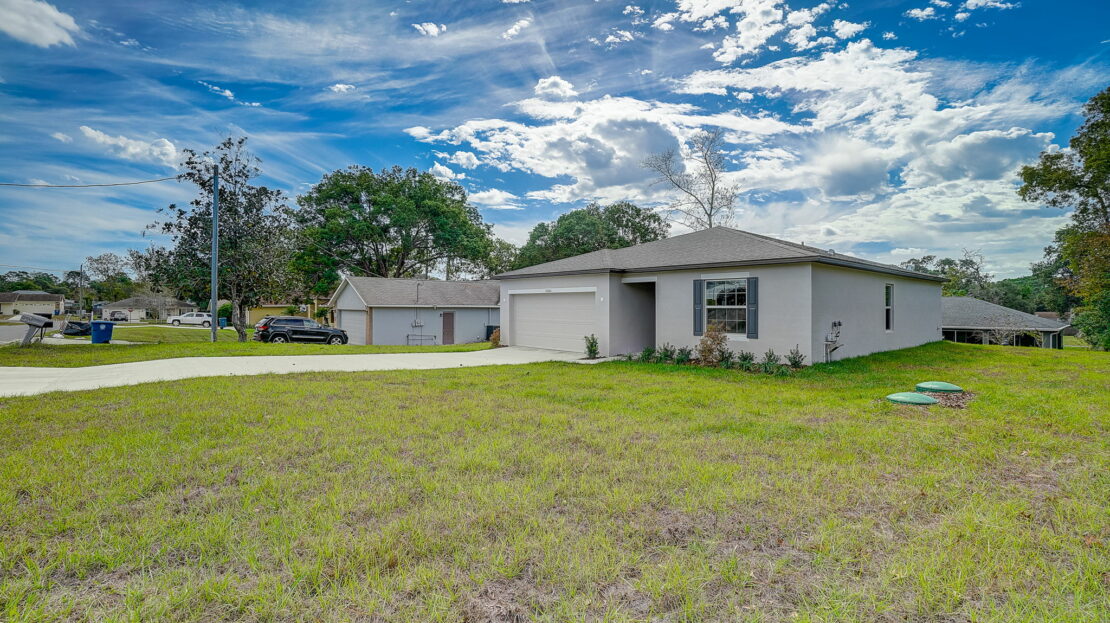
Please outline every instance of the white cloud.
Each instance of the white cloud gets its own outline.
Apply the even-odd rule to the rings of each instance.
[[[894,32],[890,31],[882,32],[882,38],[885,40],[896,40],[897,36]]]
[[[622,12],[625,16],[626,15],[640,16],[644,14],[644,10],[640,7],[635,5],[626,5]]]
[[[967,9],[989,8],[1004,9],[1011,9],[1021,5],[1018,3],[1005,2],[1000,0],[967,0],[963,6]]]
[[[456,180],[465,178],[467,176],[462,173],[457,173],[436,161],[429,170],[434,176],[442,180]]]
[[[653,21],[653,27],[662,31],[669,31],[674,29],[673,21],[679,17],[679,13],[671,12],[662,14]]]
[[[0,0],[0,31],[20,41],[44,48],[56,45],[76,46],[72,36],[81,31],[73,17],[66,13],[60,11],[52,5],[41,0]]]
[[[930,0],[930,3],[934,5],[939,7],[946,8],[951,6],[951,2],[944,0]]]
[[[172,167],[177,167],[177,150],[173,143],[163,137],[150,142],[128,138],[122,135],[113,137],[105,133],[86,126],[80,126],[80,130],[84,136],[97,144],[108,147],[110,152],[125,159],[139,161],[153,162]]]
[[[503,39],[510,40],[517,36],[523,29],[531,25],[533,19],[529,18],[524,18],[517,21],[500,35]]]
[[[833,24],[832,28],[837,37],[841,39],[847,39],[855,36],[867,28],[870,24],[870,22],[857,23],[836,19]]]
[[[739,59],[756,54],[769,39],[784,29],[782,4],[777,0],[742,0],[740,4],[733,7],[731,12],[741,14],[742,18],[736,24],[737,34],[726,36],[713,55],[715,60],[725,64],[729,64]],[[723,3],[708,0],[700,3],[707,11],[710,5],[716,6]]]
[[[960,11],[962,12],[958,12],[953,16],[956,21],[961,22],[967,19],[971,14],[965,11]]]
[[[906,248],[895,248],[890,250],[890,255],[897,256],[913,257],[925,255],[928,253],[927,249],[914,247],[910,247]]]
[[[572,83],[565,80],[558,76],[551,76],[549,77],[540,79],[534,87],[534,92],[536,96],[544,98],[569,99],[578,95]]]
[[[469,195],[469,201],[485,209],[504,210],[521,210],[520,199],[517,195],[498,189],[491,189],[483,191],[474,192]]]
[[[916,8],[908,10],[903,14],[906,16],[919,21],[923,21],[937,18],[936,12],[933,7],[927,7],[923,8]]]
[[[1050,133],[1034,133],[1027,129],[1014,127],[1007,130],[984,130],[959,135],[947,141],[934,143],[918,156],[909,162],[903,176],[908,186],[922,186],[927,184],[964,178],[974,180],[998,180],[1013,172],[1016,167],[1033,159],[1050,144],[1054,135]]]
[[[63,143],[70,143],[73,139],[68,135],[61,132],[53,132],[50,136],[55,139]]]
[[[238,100],[232,91],[204,81],[196,81],[200,84],[204,86],[212,93],[225,98],[232,102],[249,107],[259,107],[262,105],[258,102],[250,102]]]
[[[337,83],[326,87],[328,91],[339,94],[344,94],[353,92],[358,88],[352,84],[341,83]]]
[[[459,151],[452,154],[448,154],[443,152],[435,152],[436,156],[446,159],[447,161],[467,169],[471,169],[475,168],[481,164],[473,152]]]
[[[418,31],[423,36],[436,37],[448,30],[445,24],[438,24],[431,22],[425,22],[421,23],[412,24],[412,27]]]

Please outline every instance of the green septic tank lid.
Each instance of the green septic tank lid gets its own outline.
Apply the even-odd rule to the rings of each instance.
[[[950,383],[938,381],[930,381],[928,382],[923,382],[916,385],[916,391],[921,392],[955,393],[960,393],[964,391],[961,387]]]
[[[939,403],[936,399],[923,394],[911,392],[898,392],[886,396],[886,399],[892,402],[901,404],[922,405],[929,405]]]

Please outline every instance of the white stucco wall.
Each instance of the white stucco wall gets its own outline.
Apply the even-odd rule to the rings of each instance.
[[[430,308],[397,308],[375,307],[373,311],[372,328],[374,345],[403,345],[409,343],[408,336],[418,334],[426,336],[422,341],[413,341],[412,344],[443,344],[442,335],[442,313],[447,312],[454,312],[454,343],[459,344],[485,341],[487,325],[499,325],[499,308],[461,308],[445,307],[436,309]],[[423,322],[423,327],[415,328],[411,324],[418,318]]]
[[[362,310],[366,309],[366,305],[361,299],[352,287],[350,287],[344,280],[342,289],[336,301],[335,309],[340,310],[344,309],[357,310]]]
[[[833,353],[832,359],[837,360],[876,352],[910,347],[942,339],[941,330],[941,283],[859,270],[814,264],[812,273],[813,293],[813,340],[809,362],[822,362],[824,357],[824,336],[830,330],[831,322],[838,320],[842,322],[840,342],[844,345]],[[885,294],[884,288],[886,283],[894,284],[894,308],[893,331],[886,331],[884,310]]]
[[[737,335],[729,335],[730,349],[752,351],[759,357],[770,348],[782,357],[796,345],[806,356],[808,362],[811,357],[811,268],[809,264],[782,265],[740,267],[729,270],[715,269],[665,272],[657,274],[656,291],[656,311],[657,345],[667,343],[677,346],[695,347],[701,338],[693,333],[693,280],[698,279],[714,279],[755,277],[759,279],[758,318],[758,338],[752,339]]]
[[[14,314],[16,309],[21,313],[30,313],[34,314],[43,313],[49,313],[53,314],[59,311],[60,303],[49,301],[19,301],[15,302],[7,302],[0,304],[0,314],[9,315]]]
[[[565,288],[595,288],[596,334],[599,339],[599,349],[602,356],[608,356],[610,347],[609,328],[610,275],[606,273],[548,277],[536,277],[500,280],[501,322],[501,342],[506,345],[513,345],[512,336],[512,290],[527,290]]]

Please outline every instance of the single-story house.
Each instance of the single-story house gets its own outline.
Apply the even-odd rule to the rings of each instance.
[[[18,290],[10,292],[0,292],[0,315],[7,316],[19,313],[29,313],[36,314],[49,313],[53,315],[59,315],[64,313],[65,301],[64,295],[48,293],[40,290]]]
[[[1063,348],[1063,331],[1071,325],[1061,321],[1023,312],[971,297],[942,297],[942,327],[944,338],[956,342],[984,344],[1006,344],[1024,346],[1039,346],[1047,348]]]
[[[1039,317],[1063,322],[1064,320],[1058,312],[1048,311],[1038,311],[1033,314]],[[1073,325],[1069,325],[1062,331],[1062,335],[1069,336],[1074,336],[1078,335],[1078,329]]]
[[[316,312],[327,305],[327,298],[314,298],[310,303],[292,303],[276,301],[264,302],[254,307],[248,308],[248,320],[250,325],[256,325],[263,317],[270,316],[290,315],[318,319]],[[295,314],[288,314],[287,310],[290,306],[298,308]]]
[[[327,304],[335,313],[335,326],[347,332],[350,344],[411,345],[421,344],[428,345],[479,342],[488,339],[491,328],[499,325],[500,318],[498,281],[448,281],[359,277],[344,277]]]
[[[125,314],[129,322],[136,322],[151,318],[163,320],[170,316],[199,311],[197,305],[170,297],[150,296],[136,296],[114,302],[104,304],[100,309],[101,319],[109,319],[112,313],[117,311]]]
[[[728,336],[730,349],[754,352],[758,357],[771,348],[781,357],[796,346],[810,363],[908,347],[941,340],[941,278],[820,249],[725,227],[717,227],[616,250],[602,250],[500,274],[503,344],[583,352],[585,335],[597,335],[601,356],[614,356],[665,344],[695,347],[708,325],[720,325]]]

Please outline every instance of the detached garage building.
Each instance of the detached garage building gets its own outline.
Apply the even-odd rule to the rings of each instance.
[[[720,325],[729,338],[730,348],[762,354],[770,348],[781,356],[797,346],[810,363],[908,347],[941,340],[941,277],[926,275],[825,250],[724,227],[719,227],[616,250],[602,250],[501,274],[502,340],[503,344],[584,352],[584,336],[596,334],[603,357],[635,352],[651,345],[696,346],[708,325]]]
[[[500,324],[499,285],[496,281],[458,282],[345,276],[327,304],[334,310],[337,327],[347,332],[350,344],[409,345],[430,345],[480,342],[488,339],[490,330]]]

